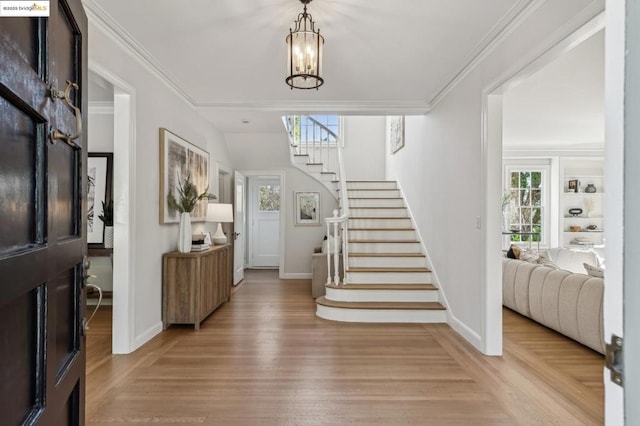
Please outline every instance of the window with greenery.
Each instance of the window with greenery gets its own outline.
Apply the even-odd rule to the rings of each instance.
[[[544,201],[546,199],[545,176],[544,170],[518,170],[510,169],[508,179],[509,186],[507,190],[510,196],[509,203],[510,221],[509,219],[510,230],[515,231],[519,231],[525,233],[530,232],[535,233],[532,235],[513,235],[510,237],[512,242],[540,242],[545,241],[544,228],[545,221],[544,212],[545,208]]]
[[[259,187],[258,206],[259,211],[266,212],[278,212],[280,209],[280,185],[262,185]]]
[[[299,143],[306,143],[321,142],[335,143],[336,139],[334,135],[340,135],[340,117],[337,115],[313,115],[309,116],[293,116],[294,130],[294,140]],[[332,132],[329,132],[314,124],[314,120],[319,123]],[[309,119],[310,116],[313,120]]]

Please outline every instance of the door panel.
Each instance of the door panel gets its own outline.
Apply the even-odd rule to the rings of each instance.
[[[0,134],[2,138],[0,145],[0,158],[12,160],[2,162],[3,174],[9,177],[9,185],[0,185],[0,218],[0,254],[6,254],[26,247],[36,242],[36,188],[45,182],[36,182],[37,170],[36,155],[40,150],[42,143],[36,136],[36,123],[29,116],[3,97],[4,93],[0,97]]]
[[[279,267],[280,206],[280,178],[256,176],[249,178],[250,183],[249,202],[249,220],[251,232],[249,236],[250,254],[250,267]]]
[[[42,318],[44,313],[42,309],[44,305],[42,300],[43,286],[17,297],[9,306],[0,310],[0,322],[4,325],[0,339],[0,359],[9,360],[9,364],[5,365],[0,376],[0,392],[4,395],[11,395],[11,398],[0,398],[0,410],[4,421],[11,425],[20,424],[24,419],[33,418],[37,413],[41,405],[44,392],[44,343],[43,336],[38,335],[36,326],[38,318]]]
[[[50,18],[3,18],[0,33],[0,218],[0,411],[2,424],[84,425],[85,342],[81,327],[84,315],[83,258],[86,253],[85,211],[86,119],[82,122],[85,133],[70,143],[49,138],[51,128],[66,134],[76,134],[78,125],[74,111],[63,99],[53,100],[49,86],[64,91],[68,79],[80,86],[69,93],[72,103],[86,113],[87,105],[83,92],[86,79],[86,35],[87,21],[80,0],[52,1],[50,5]]]

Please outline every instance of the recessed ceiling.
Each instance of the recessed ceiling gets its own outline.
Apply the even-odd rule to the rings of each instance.
[[[504,129],[503,138],[505,146],[566,146],[592,148],[604,148],[605,117],[604,98],[604,31],[600,31],[504,94],[503,102],[504,118]]]
[[[291,90],[284,82],[286,71],[285,37],[302,7],[297,0],[135,0],[84,0],[88,8],[129,35],[143,47],[192,101],[223,131],[247,131],[247,125],[242,125],[241,118],[249,118],[253,124],[262,121],[246,112],[269,112],[276,115],[299,105],[338,112],[347,104],[349,113],[357,113],[360,105],[363,112],[409,109],[427,105],[472,57],[532,0],[397,0],[313,0],[308,8],[325,39],[324,56],[324,85],[318,90]]]

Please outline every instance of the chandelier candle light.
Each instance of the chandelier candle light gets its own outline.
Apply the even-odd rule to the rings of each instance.
[[[212,204],[208,204],[206,219],[207,222],[216,222],[218,223],[216,232],[212,238],[213,243],[216,245],[221,245],[227,243],[227,238],[222,229],[221,223],[233,222],[233,211],[232,204],[210,203]]]
[[[291,88],[306,89],[318,89],[324,82],[322,75],[322,50],[324,42],[324,38],[320,35],[320,30],[315,30],[313,18],[307,11],[307,5],[313,0],[299,0],[304,6],[303,12],[299,14],[295,24],[295,29],[290,29],[290,33],[286,38],[288,57],[287,65],[288,69],[288,76],[285,81]]]

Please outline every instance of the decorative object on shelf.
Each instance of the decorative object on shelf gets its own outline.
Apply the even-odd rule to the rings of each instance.
[[[183,183],[178,182],[177,192],[179,197],[177,200],[173,193],[172,189],[167,196],[168,207],[180,213],[178,245],[178,252],[186,253],[191,251],[191,241],[192,236],[191,229],[191,213],[200,201],[208,197],[208,187],[200,194],[195,184],[191,181],[191,177],[188,173],[187,177]]]
[[[584,201],[584,202],[586,217],[590,217],[592,213],[594,207],[594,203],[593,199],[589,198],[585,198]]]
[[[320,225],[320,192],[295,192],[295,209],[294,213],[295,217],[295,225]]]
[[[593,224],[591,224],[586,227],[588,231],[594,231],[598,229],[597,225]]]
[[[315,23],[312,18],[311,14],[307,13],[307,5],[313,0],[299,0],[304,6],[303,12],[299,14],[295,23],[295,29],[290,29],[290,33],[286,36],[287,52],[287,59],[288,75],[285,81],[292,89],[318,89],[324,82],[322,75],[322,55],[324,39],[320,34],[319,29],[315,31]]]
[[[593,184],[588,184],[585,188],[585,193],[596,193],[597,189],[596,188]]]
[[[185,176],[189,177],[197,192],[206,194],[209,182],[209,153],[195,146],[164,128],[160,128],[160,177],[159,218],[160,223],[179,223],[181,211],[172,208],[168,203],[168,195],[172,192],[176,192],[180,182]],[[192,221],[205,221],[207,202],[197,202],[189,213]]]
[[[405,116],[387,116],[387,136],[390,148],[390,153],[394,154],[402,148],[405,144],[405,132],[404,134]]]
[[[578,216],[582,214],[583,212],[584,211],[580,208],[572,208],[568,210],[569,214],[570,214],[573,216]]]
[[[576,193],[579,192],[579,180],[575,179],[573,180],[569,180],[568,183],[568,192],[572,192]]]
[[[108,202],[112,197],[112,185],[113,153],[88,153],[87,168],[87,212],[87,243],[90,248],[104,248],[105,234],[104,222],[98,220],[99,208],[104,202]]]
[[[582,228],[580,227],[582,226],[573,225],[571,226],[569,226],[570,231],[573,232],[580,232]]]
[[[113,209],[113,200],[109,200],[106,204],[103,200],[102,204],[103,214],[99,215],[99,219],[103,222],[104,226],[104,248],[113,248]]]
[[[218,222],[217,229],[212,239],[214,245],[221,245],[227,243],[227,238],[222,229],[221,223],[226,223],[233,222],[233,209],[232,204],[209,203],[208,206],[206,220],[208,222]]]

